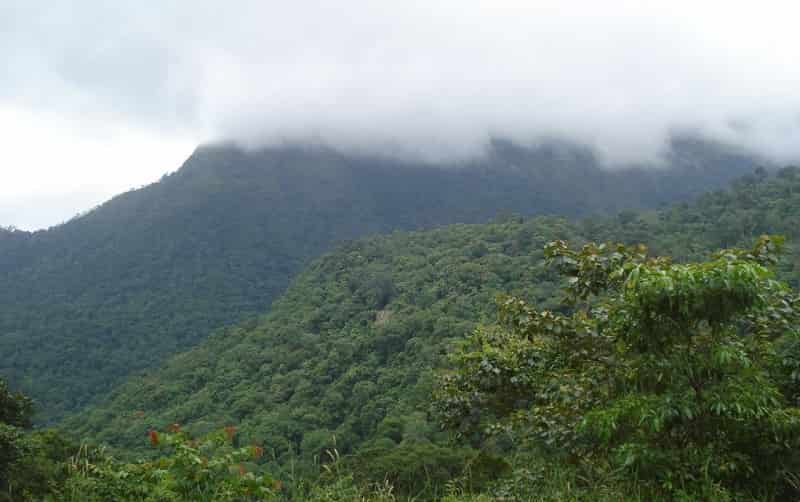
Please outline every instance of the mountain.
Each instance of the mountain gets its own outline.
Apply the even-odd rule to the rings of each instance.
[[[110,400],[68,419],[62,426],[75,435],[130,448],[142,445],[146,431],[176,422],[195,432],[236,424],[242,440],[266,443],[274,456],[273,473],[284,467],[311,469],[315,458],[334,446],[343,454],[351,454],[364,471],[371,465],[386,465],[411,443],[445,444],[428,409],[435,372],[447,366],[445,355],[479,323],[494,320],[494,297],[499,293],[512,294],[542,308],[558,308],[560,297],[558,274],[541,260],[544,243],[561,238],[576,244],[589,240],[649,243],[652,253],[696,260],[721,247],[751,242],[761,233],[784,233],[789,246],[779,268],[780,276],[796,287],[800,282],[800,236],[794,224],[800,217],[800,169],[788,167],[772,178],[746,175],[728,190],[709,193],[692,204],[682,204],[656,211],[642,211],[572,222],[555,217],[513,218],[486,224],[454,225],[432,230],[371,237],[345,244],[313,262],[293,283],[268,314],[216,333],[193,349],[169,359],[161,368],[131,379],[112,393]],[[408,453],[407,462],[427,455]]]
[[[443,224],[485,222],[500,213],[578,215],[639,207],[656,207],[678,200],[686,200],[753,169],[758,160],[736,150],[695,140],[675,140],[665,167],[603,170],[589,151],[572,145],[552,144],[526,149],[504,141],[494,140],[483,159],[452,166],[433,166],[394,159],[345,154],[322,147],[287,146],[251,151],[224,145],[201,147],[176,172],[147,187],[125,193],[73,220],[48,230],[29,233],[4,229],[0,234],[0,375],[37,400],[40,421],[52,421],[99,399],[134,372],[156,366],[171,355],[191,348],[219,328],[264,312],[306,264],[337,243],[369,234],[431,227]]]

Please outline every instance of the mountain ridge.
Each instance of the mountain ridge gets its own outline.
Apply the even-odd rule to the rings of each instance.
[[[50,421],[98,399],[133,372],[157,365],[169,355],[191,348],[215,329],[264,312],[308,261],[340,242],[371,234],[486,221],[500,213],[576,215],[658,205],[689,198],[754,168],[758,159],[703,143],[676,143],[680,158],[674,169],[605,171],[581,149],[569,155],[551,148],[528,149],[497,140],[486,160],[450,169],[392,159],[350,155],[326,149],[285,146],[251,152],[225,145],[199,147],[180,169],[143,188],[127,192],[72,220],[43,232],[0,232],[0,305],[6,314],[0,318],[0,375],[39,401],[43,421]]]

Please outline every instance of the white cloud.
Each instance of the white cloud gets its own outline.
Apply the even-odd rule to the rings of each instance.
[[[0,224],[16,226],[23,229],[37,229],[59,223],[106,200],[109,196],[152,181],[167,172],[175,170],[190,153],[195,145],[195,141],[175,136],[160,137],[157,131],[132,128],[108,122],[106,129],[82,129],[80,122],[44,113],[31,113],[25,110],[5,107],[0,109],[0,137],[5,138],[0,155]]]
[[[800,34],[795,25],[800,9],[796,2],[638,1],[629,2],[464,0],[412,1],[243,1],[175,0],[163,2],[49,1],[21,0],[0,5],[0,106],[61,117],[69,126],[53,126],[48,137],[34,134],[30,141],[44,148],[58,136],[95,138],[100,130],[127,128],[174,146],[190,140],[222,138],[258,145],[278,140],[314,138],[348,148],[395,148],[436,158],[479,153],[488,135],[503,135],[525,143],[556,134],[591,144],[610,162],[630,162],[656,158],[671,130],[688,128],[784,160],[800,157],[800,69],[796,55]],[[134,170],[157,168],[121,164],[139,144],[125,143],[119,134],[103,142],[116,159],[100,170],[72,160],[74,178],[117,185]],[[158,169],[170,170],[178,165],[165,156]],[[155,144],[148,162],[159,166]]]

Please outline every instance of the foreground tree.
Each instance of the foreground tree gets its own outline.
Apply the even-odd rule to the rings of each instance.
[[[31,399],[20,393],[11,391],[4,380],[0,379],[0,501],[45,500],[60,500],[61,488],[68,474],[65,470],[65,460],[77,451],[77,447],[60,433],[50,429],[32,429],[34,409]]]
[[[762,237],[751,251],[724,250],[702,263],[675,264],[666,258],[647,258],[645,248],[588,244],[576,252],[560,240],[546,246],[546,255],[569,280],[564,314],[535,310],[522,300],[508,297],[499,302],[499,325],[478,329],[454,356],[454,371],[444,377],[435,403],[447,426],[464,434],[508,432],[589,471],[615,473],[638,488],[673,497],[718,498],[744,494],[764,499],[797,495],[800,439],[800,412],[796,406],[799,355],[797,298],[770,273],[782,239]]]
[[[29,448],[23,433],[25,429],[31,427],[32,405],[31,400],[22,394],[13,392],[9,390],[5,381],[0,378],[0,498],[9,493],[9,489],[12,466],[26,454]]]
[[[151,445],[163,454],[154,459],[123,464],[106,454],[104,450],[85,446],[65,465],[69,475],[60,498],[65,501],[103,501],[107,500],[170,501],[254,501],[277,500],[281,498],[282,483],[271,478],[261,464],[264,448],[256,445],[235,447],[236,428],[229,427],[196,439],[183,432],[178,424],[173,424],[164,432],[152,430],[147,433]]]

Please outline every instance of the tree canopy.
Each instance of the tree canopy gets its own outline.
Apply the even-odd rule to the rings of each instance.
[[[288,146],[253,152],[225,146],[199,148],[180,170],[149,186],[123,194],[63,225],[34,233],[0,230],[0,375],[37,401],[39,422],[52,421],[101,398],[130,375],[157,366],[171,355],[188,350],[219,328],[262,314],[307,264],[339,243],[366,235],[456,223],[488,222],[499,212],[572,215],[609,212],[632,207],[655,207],[717,188],[756,165],[752,158],[711,144],[684,141],[674,145],[671,170],[603,170],[587,151],[564,147],[523,148],[496,140],[483,161],[447,168],[391,159],[348,155],[315,147]]]
[[[795,395],[785,389],[787,359],[793,362],[795,355],[779,346],[798,343],[799,300],[786,286],[774,280],[771,269],[782,238],[761,237],[752,250],[725,249],[704,262],[675,264],[669,258],[647,258],[644,246],[586,244],[576,251],[561,240],[548,244],[546,255],[568,279],[566,303],[571,307],[568,315],[537,310],[520,298],[508,297],[499,302],[499,324],[479,328],[454,356],[454,370],[443,378],[436,404],[446,425],[464,434],[492,435],[509,432],[525,443],[589,470],[614,473],[630,484],[663,496],[715,499],[743,495],[780,499],[797,495],[796,475],[800,460],[800,414]]]

